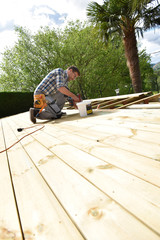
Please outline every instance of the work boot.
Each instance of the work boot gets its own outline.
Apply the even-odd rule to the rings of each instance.
[[[33,121],[31,122],[35,124],[36,122],[36,116],[35,109],[34,108],[30,108],[29,110],[30,116],[30,120]]]
[[[57,119],[61,118],[61,117],[66,115],[66,112],[61,112],[59,115],[58,113],[56,117]]]
[[[67,115],[66,112],[61,112],[61,116],[63,116]]]

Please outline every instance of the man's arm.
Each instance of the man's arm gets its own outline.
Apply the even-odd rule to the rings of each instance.
[[[74,94],[71,92],[65,87],[62,87],[58,88],[58,91],[62,92],[61,93],[70,97],[76,102],[80,102],[79,98]]]

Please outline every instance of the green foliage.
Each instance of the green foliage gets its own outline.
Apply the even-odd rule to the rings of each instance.
[[[152,83],[153,82],[152,86],[153,86],[155,91],[159,92],[160,88],[160,63],[158,63],[154,66],[153,67],[154,75],[153,79]]]
[[[88,4],[87,11],[87,15],[92,23],[96,24],[100,27],[102,35],[108,40],[111,34],[120,34],[123,38],[133,27],[139,36],[139,34],[143,35],[143,31],[154,27],[160,24],[160,16],[159,14],[160,10],[160,6],[159,1],[151,0],[118,0],[120,1],[114,0],[104,0],[103,4],[101,5],[96,2],[92,2]],[[155,7],[155,2],[157,3]]]
[[[48,30],[50,28],[40,29],[36,35],[32,35],[29,31],[21,27],[17,27],[15,30],[18,35],[18,41],[13,48],[5,51],[3,55],[3,60],[1,66],[2,71],[1,78],[1,82],[2,86],[1,87],[3,91],[33,91],[36,85],[37,85],[44,75],[46,75],[51,68],[58,66],[58,60],[59,46],[57,34],[54,30]]]
[[[115,95],[115,89],[120,88],[120,94],[131,93],[131,82],[128,69],[126,63],[123,46],[119,37],[115,37],[114,41],[110,40],[107,45],[99,38],[99,32],[94,26],[77,21],[68,23],[67,27],[62,31],[47,28],[41,28],[36,34],[32,34],[26,29],[20,27],[15,29],[18,35],[18,41],[13,48],[7,49],[4,53],[1,65],[0,86],[2,91],[19,91],[23,92],[28,91],[33,92],[36,87],[43,78],[54,68],[61,67],[65,69],[71,65],[75,65],[80,69],[81,75],[77,80],[70,83],[70,89],[77,94],[80,93],[83,98],[94,98]],[[148,82],[152,73],[150,65],[150,60],[144,51],[140,55],[140,60],[142,77],[144,84],[144,89],[153,87]]]
[[[159,62],[153,66],[154,71],[160,72],[160,62]]]
[[[87,14],[89,18],[90,22],[94,23],[99,29],[102,38],[107,42],[111,37],[114,38],[118,35],[122,38],[124,46],[127,65],[128,66],[133,87],[135,92],[142,92],[142,83],[140,71],[139,60],[138,55],[137,44],[136,33],[143,36],[144,31],[153,27],[160,25],[160,14],[159,16],[160,9],[160,5],[158,1],[156,1],[156,5],[151,3],[155,3],[155,0],[139,0],[141,1],[133,0],[105,0],[101,6],[96,2],[92,2],[88,5],[87,10]]]
[[[156,64],[156,67],[151,68],[151,60],[149,56],[147,56],[146,52],[143,50],[140,54],[140,63],[141,73],[141,77],[143,81],[143,91],[150,91],[155,92],[153,91],[159,92],[160,84],[160,70],[158,68],[159,64]]]
[[[114,44],[111,43],[107,46],[101,41],[99,39],[97,30],[91,26],[87,26],[77,22],[76,24],[72,23],[65,30],[63,36],[64,42],[64,46],[62,49],[61,55],[64,62],[63,67],[66,62],[68,66],[74,64],[80,68],[81,75],[77,82],[71,82],[71,89],[75,92],[79,92],[83,98],[89,98],[106,96],[111,94],[114,95],[115,91],[117,85],[120,80],[124,81],[124,76],[126,76],[129,81],[128,71],[125,65],[124,53],[121,44],[118,38],[116,43]]]

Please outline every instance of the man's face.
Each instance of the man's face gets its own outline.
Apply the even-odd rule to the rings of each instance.
[[[73,70],[71,69],[69,70],[68,71],[68,77],[69,81],[75,80],[78,76],[78,73],[77,72],[73,72]]]

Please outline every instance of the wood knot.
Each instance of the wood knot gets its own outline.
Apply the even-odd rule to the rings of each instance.
[[[102,216],[103,215],[102,210],[97,207],[95,207],[88,210],[88,215],[96,219],[100,219]]]
[[[94,170],[95,169],[89,168],[86,170],[90,173],[92,173]]]

